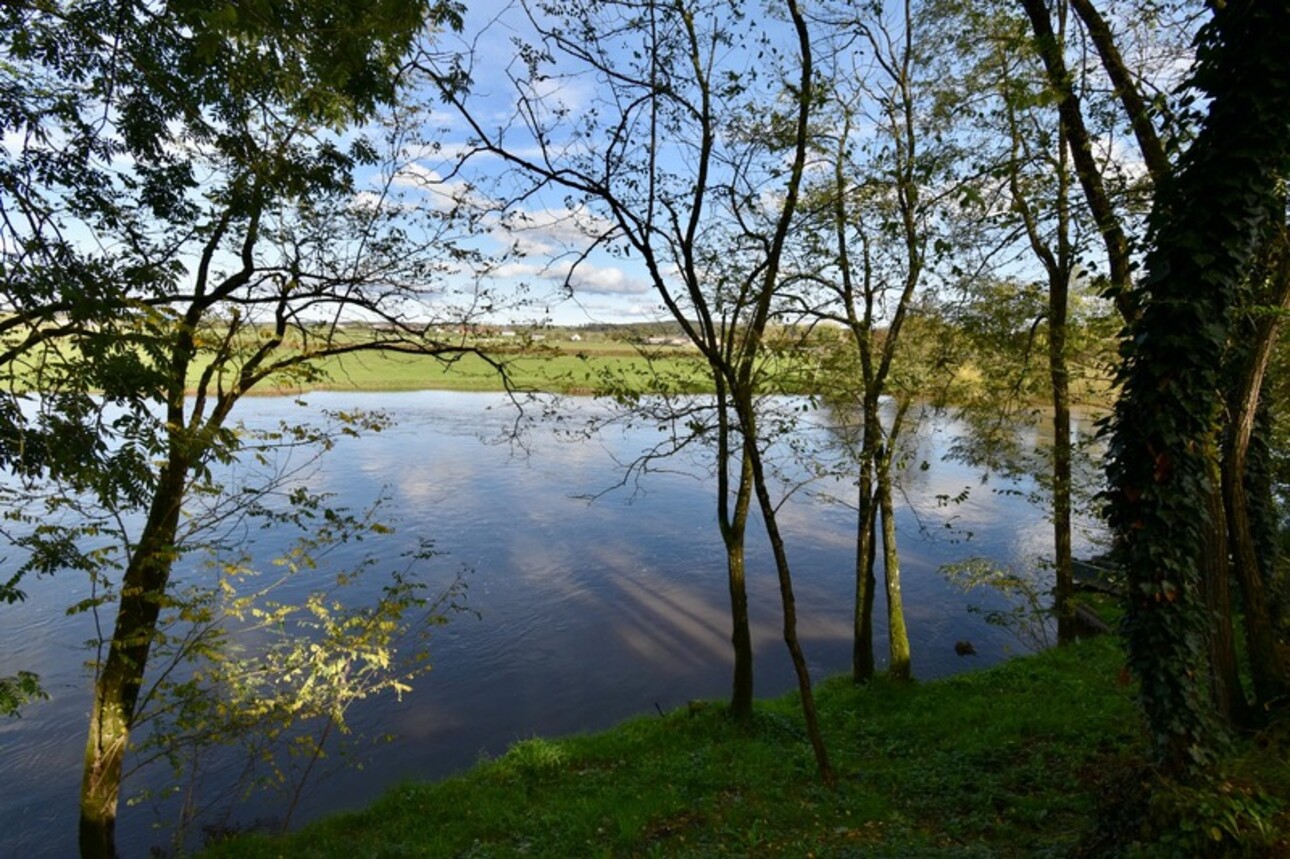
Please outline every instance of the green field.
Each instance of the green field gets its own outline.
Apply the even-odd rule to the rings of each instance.
[[[594,394],[618,390],[698,392],[712,387],[706,380],[706,369],[696,353],[677,349],[658,350],[648,358],[628,343],[575,343],[564,341],[526,349],[498,349],[488,354],[494,364],[475,354],[446,358],[378,353],[352,355],[326,362],[322,368],[328,379],[316,387],[328,389],[385,390],[428,389],[502,391],[508,384],[515,389],[571,394]]]
[[[405,391],[426,389],[484,391],[520,390],[568,394],[610,394],[620,391],[651,392],[701,392],[711,389],[706,367],[695,350],[667,347],[642,350],[628,343],[607,341],[585,342],[557,341],[537,344],[475,343],[481,354],[470,351],[442,356],[401,354],[393,352],[353,353],[318,363],[321,377],[304,383],[269,379],[257,386],[255,393],[277,393],[309,390]],[[201,370],[197,367],[190,376],[190,384],[195,385]]]

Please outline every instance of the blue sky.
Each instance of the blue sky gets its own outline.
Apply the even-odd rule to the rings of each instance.
[[[563,326],[596,322],[629,322],[664,318],[667,313],[643,271],[629,258],[600,249],[592,250],[591,234],[604,233],[611,225],[579,205],[571,205],[560,192],[550,189],[530,191],[522,180],[507,174],[502,158],[477,151],[462,163],[472,136],[466,122],[449,107],[440,105],[427,118],[427,131],[438,143],[405,169],[402,180],[405,187],[416,188],[428,205],[446,208],[461,200],[489,212],[474,246],[487,253],[508,253],[491,274],[491,285],[513,295],[524,290],[526,305],[497,310],[487,321],[502,322],[549,321]],[[517,93],[510,76],[525,72],[513,39],[532,37],[528,19],[517,3],[469,3],[463,33],[440,35],[436,44],[443,52],[474,52],[469,108],[486,123],[513,126]],[[589,82],[552,78],[543,97],[576,117],[595,95]],[[533,142],[511,134],[512,148],[527,157],[538,154]],[[499,200],[522,195],[522,200],[509,202],[504,212],[496,211]]]

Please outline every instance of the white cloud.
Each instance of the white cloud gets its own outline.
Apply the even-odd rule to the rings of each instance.
[[[581,112],[592,94],[592,88],[583,80],[569,76],[546,75],[527,82],[532,95],[541,104],[553,113],[566,113],[576,115]]]
[[[571,282],[576,293],[606,295],[639,295],[648,293],[652,290],[649,284],[640,279],[629,276],[622,269],[613,266],[601,267],[582,263],[573,274]]]
[[[660,304],[641,301],[637,301],[624,304],[620,303],[611,304],[599,302],[585,304],[584,308],[590,316],[598,318],[606,318],[654,321],[670,318],[665,308]]]
[[[497,209],[495,201],[477,190],[473,184],[461,179],[447,179],[438,171],[417,162],[412,162],[399,169],[394,179],[394,185],[413,188],[424,193],[426,201],[437,211],[447,211],[457,206],[465,206],[482,211]]]
[[[478,159],[489,159],[496,160],[501,157],[495,153],[465,141],[447,142],[438,141],[413,147],[406,147],[401,154],[409,161],[456,167],[470,161]]]
[[[534,278],[571,286],[576,295],[631,296],[648,294],[651,290],[650,284],[643,280],[632,276],[615,266],[601,266],[585,260],[578,263],[565,259],[549,263],[511,262],[500,266],[492,272],[495,277],[507,279]]]
[[[506,213],[492,230],[492,237],[500,244],[511,247],[524,256],[554,258],[565,254],[582,252],[590,248],[594,242],[612,230],[612,223],[583,209],[556,208],[527,210],[514,209]]]

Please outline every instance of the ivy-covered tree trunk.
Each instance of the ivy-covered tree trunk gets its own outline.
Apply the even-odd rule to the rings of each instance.
[[[98,671],[85,754],[80,803],[79,843],[82,859],[116,859],[115,828],[123,764],[136,714],[137,702],[175,556],[175,538],[189,469],[180,457],[172,456],[157,487],[145,526],[123,578],[117,616],[106,659]]]
[[[1223,359],[1230,333],[1234,298],[1271,230],[1284,219],[1277,188],[1290,172],[1290,5],[1247,0],[1213,4],[1214,16],[1201,32],[1193,84],[1209,97],[1209,114],[1171,182],[1159,189],[1153,216],[1153,236],[1137,298],[1141,310],[1124,341],[1123,392],[1113,417],[1108,475],[1111,486],[1110,522],[1129,577],[1125,629],[1130,665],[1140,681],[1140,693],[1160,761],[1172,775],[1201,777],[1225,731],[1209,696],[1205,644],[1212,632],[1202,560],[1216,487],[1211,474],[1213,443],[1223,404]]]

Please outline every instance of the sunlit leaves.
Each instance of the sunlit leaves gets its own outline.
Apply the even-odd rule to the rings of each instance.
[[[202,575],[170,596],[153,640],[156,682],[147,694],[137,725],[146,729],[135,747],[140,766],[159,757],[168,760],[178,776],[199,774],[216,753],[244,757],[246,769],[238,790],[275,789],[297,796],[305,781],[320,774],[315,762],[337,752],[336,738],[351,731],[345,715],[355,702],[377,695],[403,696],[430,666],[427,650],[429,634],[460,609],[465,585],[459,577],[437,594],[429,593],[419,573],[433,553],[427,545],[404,554],[393,570],[378,561],[375,551],[339,566],[333,561],[338,545],[393,533],[392,527],[377,518],[378,507],[356,512],[330,505],[327,498],[298,487],[281,501],[265,495],[249,514],[280,534],[294,532],[298,537],[273,562],[256,564],[250,553],[231,546],[211,546]],[[304,594],[298,592],[306,572],[310,583]]]

